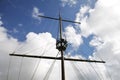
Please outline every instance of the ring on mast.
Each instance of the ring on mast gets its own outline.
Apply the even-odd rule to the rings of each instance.
[[[60,39],[62,40],[57,40],[56,43],[56,49],[58,49],[60,51],[65,51],[67,47],[67,45],[68,45],[66,40],[64,39]]]

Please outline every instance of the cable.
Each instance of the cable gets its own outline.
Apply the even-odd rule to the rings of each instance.
[[[101,76],[103,80],[105,80],[100,70],[99,69],[100,75]],[[96,67],[99,68],[97,64],[95,62]]]
[[[7,75],[7,80],[8,80],[9,77],[10,67],[12,59],[12,57],[10,56],[8,68]]]
[[[85,74],[85,79],[88,80],[90,79],[86,76],[86,73],[82,70],[77,63],[76,62],[77,65],[74,66],[78,67],[76,66],[78,65],[78,66],[80,70],[83,74],[84,76]]]
[[[31,78],[31,80],[33,80],[34,77],[36,73],[38,68],[41,61],[41,59],[39,59],[38,63],[35,69]],[[41,54],[44,55],[44,54],[45,53]]]
[[[41,58],[38,62],[38,63],[35,69],[31,78],[31,80],[33,80],[33,79],[38,68],[41,60]]]
[[[23,60],[24,57],[22,57],[20,64],[20,68],[18,76],[18,80],[20,80],[20,76],[22,68]]]
[[[96,57],[99,58],[100,60],[103,61],[103,59],[100,57],[100,54],[95,55]],[[91,50],[91,48],[88,47],[88,46],[85,47],[88,48],[86,50],[88,49]],[[84,41],[84,43],[87,45],[87,43]],[[87,54],[88,57],[89,55]],[[89,51],[88,52],[89,52]],[[98,56],[97,55],[98,55]]]
[[[89,63],[93,69],[99,77],[101,80],[104,80],[104,78],[102,74],[98,74],[97,72],[91,64]],[[103,60],[100,56],[100,54],[98,54],[94,56],[96,56],[96,57],[103,61]],[[87,45],[87,43],[85,41],[84,43]],[[87,48],[89,47],[87,46],[86,46]],[[92,49],[90,48],[89,48],[90,50]],[[88,56],[89,56],[89,55],[88,54]],[[97,57],[97,55],[98,55],[98,56]],[[97,64],[96,63],[96,65],[97,65]]]
[[[113,80],[111,75],[109,71],[106,69],[106,71],[110,79],[111,80]],[[104,63],[103,65],[106,67],[106,65]]]
[[[51,65],[50,67],[43,80],[48,80],[48,79],[53,68],[55,64],[56,60],[56,58]],[[57,57],[59,53],[58,51],[58,54],[55,56]]]
[[[84,78],[85,73],[82,70],[79,70],[76,65],[74,63],[70,62],[73,68],[77,73],[81,75],[81,77],[77,76],[79,80],[82,77],[83,79],[82,80],[85,79],[85,80],[88,80],[87,76],[86,78]],[[70,57],[70,55],[67,55],[68,58]],[[82,72],[82,73],[81,72]],[[82,74],[83,73],[83,74]]]
[[[89,70],[88,71],[92,73],[92,71],[87,67],[85,67]],[[91,64],[88,62],[89,65],[88,66]],[[79,58],[81,59],[80,56]],[[89,79],[89,78],[88,77],[88,79]]]
[[[27,54],[32,53],[34,53],[32,52],[41,48],[33,48],[35,49],[28,50],[23,53],[24,55]],[[53,46],[52,44],[51,46]],[[43,48],[42,50],[44,50]]]
[[[50,67],[43,80],[48,80],[49,77],[54,65],[56,60],[54,60],[54,61],[51,65]]]
[[[24,47],[28,45],[24,44],[26,43],[22,44],[21,45],[19,48],[17,47],[14,52],[16,52],[16,50],[18,51]],[[29,42],[34,40],[35,39],[39,39],[35,36],[29,40]],[[18,48],[19,49],[17,49],[17,48]],[[28,51],[28,50],[27,49],[27,51]]]
[[[36,73],[38,68],[41,61],[41,58],[40,58],[37,65],[36,66],[36,67],[31,78],[31,80],[33,80],[34,77]],[[44,52],[49,50],[50,49],[46,50],[48,48],[46,48],[41,56],[42,56],[46,53]],[[50,48],[52,46],[51,44]]]
[[[96,74],[99,78],[101,80],[102,80],[102,79],[93,66],[93,65],[89,63],[90,65],[93,69]]]
[[[71,62],[70,62],[72,66],[75,71],[76,72],[80,75],[82,76],[80,77],[81,76],[77,76],[79,80],[80,79],[81,80],[81,77],[82,77],[82,80],[85,79],[84,78],[81,72],[81,70],[80,72],[78,68],[77,70],[77,67]]]

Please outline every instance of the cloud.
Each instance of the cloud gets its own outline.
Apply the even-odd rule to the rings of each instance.
[[[120,47],[117,45],[120,45],[119,43],[120,39],[118,36],[119,33],[120,35],[120,26],[119,28],[120,22],[119,24],[120,20],[120,13],[119,15],[120,11],[117,9],[120,8],[119,4],[120,4],[118,0],[115,0],[112,4],[112,1],[109,1],[110,2],[106,4],[104,3],[108,1],[106,0],[104,1],[102,0],[101,0],[97,2],[96,5],[95,9],[94,10],[91,14],[89,19],[87,20],[89,21],[87,21],[91,31],[95,34],[102,38],[106,43],[109,42],[113,44],[113,52],[114,50],[116,54],[116,52],[119,52]]]
[[[100,47],[103,43],[103,39],[102,41],[99,37],[95,36],[93,38],[89,43],[90,45],[96,47]]]
[[[82,43],[83,42],[81,36],[81,34],[77,33],[75,29],[74,30],[73,26],[70,25],[65,28],[65,33],[64,33],[66,38],[68,42],[69,43],[73,46],[72,47],[76,48],[75,49],[79,47]]]
[[[49,56],[56,56],[56,54],[58,53],[58,49],[57,51],[55,45],[56,44],[56,40],[54,38],[53,39],[51,34],[46,32],[47,33],[41,33],[37,34],[33,32],[31,32],[28,34],[26,36],[27,39],[23,42],[20,42],[7,33],[8,30],[3,26],[2,27],[3,23],[1,19],[0,22],[0,51],[0,79],[5,80],[7,79],[8,71],[9,62],[10,58],[9,54],[15,52],[17,54],[29,54],[27,53],[34,55],[41,55],[43,54]],[[27,80],[25,79],[31,78],[32,72],[33,73],[31,69],[34,69],[34,66],[38,60],[39,59],[25,59],[23,60],[24,62],[22,63],[26,63],[28,64],[24,64],[22,70],[21,74],[23,74],[21,78],[23,79],[21,80]],[[12,62],[11,63],[9,74],[8,78],[13,80],[16,80],[18,78],[20,65],[21,59],[22,58],[16,57],[11,57]],[[52,62],[51,61],[47,61],[47,64],[44,60],[41,64],[45,64],[43,67],[47,66],[46,67],[48,68],[50,63],[48,63],[48,62]],[[47,71],[47,69],[43,69],[44,75]],[[28,67],[29,64],[29,69]],[[31,74],[29,74],[30,72]],[[24,72],[25,71],[27,72]]]
[[[36,66],[38,66],[35,64],[38,64],[40,59],[27,58],[15,57],[11,57],[10,58],[9,53],[15,52],[17,54],[22,54],[39,55],[56,56],[56,55],[58,52],[58,50],[56,50],[56,45],[55,47],[56,41],[52,36],[51,34],[47,32],[43,33],[38,33],[38,34],[33,32],[29,32],[26,36],[26,40],[23,42],[19,42],[19,41],[8,34],[7,31],[4,26],[0,26],[0,45],[0,79],[5,80],[7,79],[8,71],[9,62],[11,61],[11,63],[9,69],[9,77],[8,75],[9,80],[15,80],[19,78],[19,71],[20,73],[20,79],[25,80],[30,80],[32,76]],[[91,69],[91,67],[86,67],[90,64],[88,63],[74,63],[74,65],[71,61],[71,64],[69,61],[65,61],[66,80],[67,79],[72,80],[74,79],[79,80],[80,78],[82,79],[86,78],[83,76],[88,75],[88,79],[89,78],[92,80],[98,78],[92,68],[91,72],[93,73],[92,75],[89,71],[89,69]],[[49,68],[53,61],[54,60],[44,60],[44,59],[40,61],[40,65],[38,68],[36,73],[35,74],[34,79],[39,79],[43,80],[45,76],[48,71]],[[78,43],[80,46],[80,42],[78,42],[82,40],[78,37],[82,37],[80,35],[76,33],[75,29],[71,26],[70,26],[66,28],[67,39],[68,37],[69,41],[76,46]],[[55,64],[50,76],[49,75],[49,80],[58,79],[56,80],[61,80],[61,71],[60,66],[61,68],[60,61],[57,61]],[[21,70],[20,72],[20,65],[23,58],[23,60]],[[77,56],[76,54],[75,58],[79,58],[78,57],[82,58],[81,56]],[[74,43],[73,41],[77,39],[78,40],[76,44],[76,42]],[[85,70],[84,74],[82,73],[84,72],[80,71],[84,69]],[[71,36],[67,33],[69,32],[72,36]],[[72,37],[73,35],[75,38],[74,40]],[[1,22],[3,23],[2,20]],[[74,56],[73,57],[74,59]]]
[[[5,74],[6,75],[7,75],[7,71],[8,67],[9,58],[8,54],[12,52],[18,44],[18,43],[17,39],[16,39],[12,37],[8,34],[7,35],[7,31],[2,24],[3,24],[3,23],[0,19],[1,24],[2,23],[0,26],[0,79],[5,80],[6,78]]]
[[[89,56],[90,59],[97,59],[101,58],[106,61],[106,64],[100,64],[92,63],[94,64],[87,63],[83,63],[71,62],[65,61],[66,75],[66,79],[71,80],[75,79],[76,80],[82,79],[83,80],[87,79],[92,80],[102,79],[107,80],[111,80],[110,76],[108,72],[111,74],[112,80],[119,80],[120,76],[119,77],[120,71],[120,57],[119,59],[120,53],[120,39],[118,34],[120,34],[119,20],[120,20],[119,8],[120,8],[119,0],[114,0],[114,2],[111,0],[98,0],[96,4],[94,9],[90,9],[90,7],[88,6],[83,6],[78,12],[76,20],[80,20],[82,24],[79,26],[81,29],[81,33],[83,34],[78,34],[72,26],[68,26],[65,30],[67,31],[65,33],[69,43],[73,44],[74,46],[78,46],[82,43],[81,36],[86,36],[86,37],[92,34],[96,35],[98,37],[93,38],[93,39],[90,44],[96,47],[96,49],[93,55]],[[23,42],[19,42],[19,41],[8,34],[6,29],[2,25],[3,23],[0,19],[0,79],[5,80],[6,80],[9,58],[10,58],[8,54],[14,51],[18,53],[23,54],[28,54],[41,55],[45,53],[44,55],[50,56],[54,56],[59,52],[55,49],[55,45],[56,41],[55,40],[50,33],[46,32],[46,33],[38,33],[31,32],[26,35],[26,40]],[[21,72],[21,77],[19,77],[23,80],[29,80],[35,68],[36,63],[38,63],[39,59],[32,59],[24,58],[23,60],[23,64]],[[17,57],[12,57],[12,63],[10,69],[9,79],[14,80],[16,80],[18,77],[20,66],[21,58]],[[36,79],[40,79],[42,80],[47,72],[52,62],[52,60],[41,60],[41,62],[36,74],[34,78]],[[60,68],[60,63],[61,62],[57,61],[51,74],[50,79],[50,80],[57,79],[57,80],[61,80],[60,75],[61,77]],[[86,14],[85,16],[86,13],[90,13],[89,18]],[[78,57],[80,56],[76,55],[74,58]],[[38,13],[38,11],[36,8],[36,13]],[[74,41],[77,39],[79,41]],[[16,46],[17,47],[16,51],[15,50]],[[103,42],[101,45],[101,41]],[[79,57],[81,58],[83,58],[84,57]]]
[[[90,7],[85,5],[86,6],[82,6],[79,11],[76,15],[76,20],[74,21],[81,21],[81,19],[83,19],[86,15],[85,14],[89,12]]]
[[[91,9],[89,5],[83,5],[85,6],[81,6],[78,13],[76,13],[76,17],[75,21],[80,22],[81,22],[80,26],[79,24],[75,24],[80,27],[81,30],[81,34],[85,37],[89,36],[89,34],[91,34],[90,28],[89,28],[87,23],[88,17],[89,14],[95,10]]]
[[[67,5],[71,7],[72,7],[77,4],[78,0],[61,0],[63,8],[64,7]]]
[[[42,13],[38,11],[40,10],[36,7],[34,7],[32,13],[32,17],[40,22],[41,20],[41,18],[37,15],[45,15]]]
[[[109,80],[110,78],[107,73],[107,69],[109,71],[113,80],[118,80],[120,78],[118,74],[120,74],[120,68],[117,67],[120,66],[120,59],[117,57],[120,56],[120,42],[119,44],[120,38],[119,36],[120,32],[120,12],[119,10],[120,6],[120,2],[119,0],[115,0],[114,2],[111,0],[98,0],[95,5],[95,8],[93,9],[87,8],[89,9],[83,8],[85,9],[85,13],[84,14],[86,13],[86,10],[89,14],[89,16],[86,15],[86,16],[82,17],[80,16],[84,16],[83,15],[81,11],[82,7],[80,10],[76,15],[76,20],[81,21],[81,25],[79,25],[79,26],[81,30],[82,35],[87,37],[88,36],[92,34],[96,35],[98,37],[93,39],[90,43],[91,44],[94,46],[96,46],[96,49],[94,53],[93,54],[92,58],[97,59],[100,57],[104,60],[106,61],[105,72],[106,74],[103,75],[105,79],[105,80]],[[102,43],[103,44],[99,43],[99,38],[101,43],[102,40]],[[112,74],[112,73],[116,73],[117,74]]]

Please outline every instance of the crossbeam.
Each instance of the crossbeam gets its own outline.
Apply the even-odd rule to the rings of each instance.
[[[52,59],[61,60],[61,57],[55,57],[43,56],[32,55],[28,55],[18,54],[8,54],[11,56],[15,56],[24,57],[35,58],[39,58],[48,59]],[[94,62],[101,63],[105,63],[105,61],[101,61],[93,60],[89,60],[77,59],[68,58],[64,58],[64,60],[69,61],[75,61],[88,62]]]
[[[37,15],[40,17],[51,19],[55,20],[59,20],[59,18],[47,17],[49,16]],[[74,21],[62,19],[62,21],[67,22],[76,23],[80,24],[82,23]]]

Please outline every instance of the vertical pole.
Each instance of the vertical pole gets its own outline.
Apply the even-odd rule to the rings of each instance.
[[[63,50],[61,49],[61,70],[62,80],[65,80],[65,74],[64,63],[64,59]],[[59,21],[60,27],[59,25],[60,29],[60,42],[62,39],[62,19],[60,15],[59,16]],[[61,43],[61,47],[62,47],[62,41]]]

